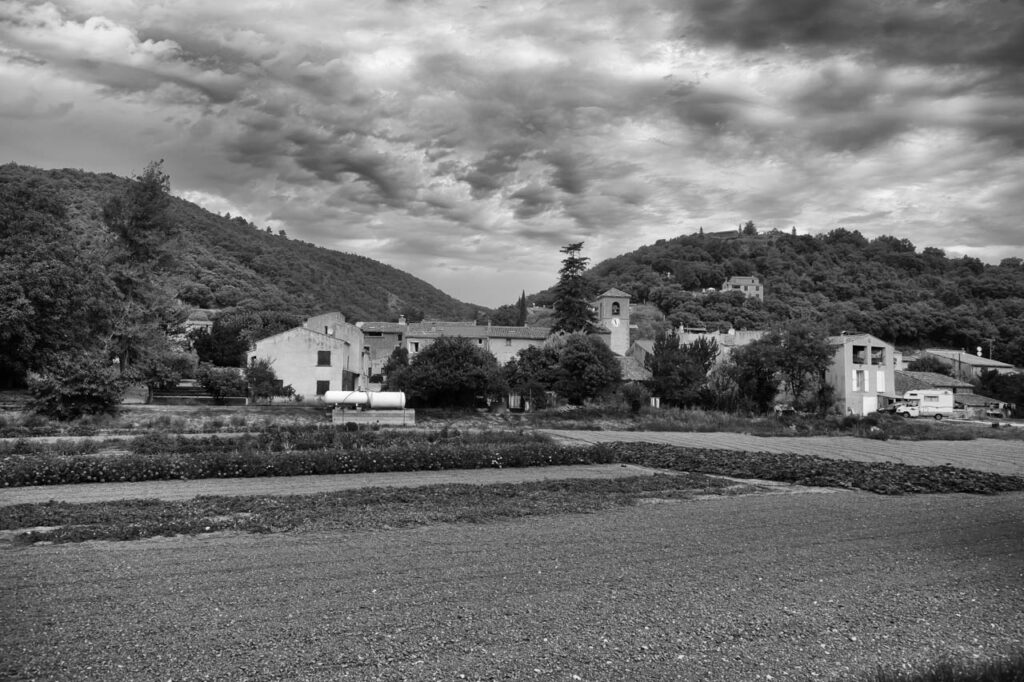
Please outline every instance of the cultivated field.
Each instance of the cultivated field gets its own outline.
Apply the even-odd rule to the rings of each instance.
[[[894,462],[918,466],[937,466],[946,465],[1008,475],[1024,475],[1024,441],[984,439],[957,441],[924,440],[920,441],[896,440],[878,440],[845,436],[765,437],[736,433],[650,432],[636,431],[586,431],[542,429],[541,431],[561,441],[588,444],[608,442],[644,442],[684,447],[721,449],[752,452],[790,453],[864,462]]]
[[[15,679],[84,680],[453,680],[652,680],[861,679],[878,665],[897,666],[950,656],[991,658],[1016,650],[1024,639],[1024,493],[991,496],[944,495],[885,497],[856,491],[828,494],[724,497],[648,504],[588,514],[369,532],[307,532],[267,535],[220,535],[0,549],[0,644],[3,648],[1,675]]]

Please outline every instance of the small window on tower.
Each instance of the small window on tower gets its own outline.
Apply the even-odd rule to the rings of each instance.
[[[613,302],[612,305],[612,315],[620,315],[620,306],[619,302]]]

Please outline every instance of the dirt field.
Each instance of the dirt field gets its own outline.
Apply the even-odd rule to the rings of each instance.
[[[627,680],[838,680],[872,671],[880,664],[918,663],[944,656],[989,657],[1012,651],[1024,642],[1024,493],[985,497],[957,495],[892,497],[848,492],[824,495],[756,496],[655,504],[598,514],[380,532],[212,536],[131,542],[9,548],[0,550],[0,678],[51,680]]]
[[[549,430],[540,430],[565,442],[595,443],[615,441],[624,442],[649,442],[680,446],[758,452],[792,453],[868,462],[887,461],[912,465],[933,466],[948,464],[959,467],[1010,475],[1024,475],[1024,441],[1005,441],[990,439],[967,441],[884,441],[850,437],[763,437],[733,433],[703,433]]]

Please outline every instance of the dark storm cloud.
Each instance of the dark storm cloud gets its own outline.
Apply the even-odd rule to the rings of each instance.
[[[516,202],[514,214],[517,219],[528,219],[533,218],[553,209],[557,204],[555,192],[552,188],[541,184],[533,184],[519,190],[511,195],[511,200]]]
[[[688,13],[685,3],[681,9],[681,25],[686,32],[712,42],[733,44],[745,50],[768,50],[785,45],[831,51],[847,49],[859,50],[888,62],[910,62],[936,65],[971,64],[1009,68],[1024,66],[1024,13],[1020,3],[997,0],[965,0],[955,3],[920,2],[916,0],[694,0]]]

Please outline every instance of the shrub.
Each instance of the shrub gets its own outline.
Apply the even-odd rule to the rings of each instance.
[[[64,357],[43,373],[30,377],[28,386],[32,396],[29,406],[34,412],[60,420],[68,420],[90,414],[115,414],[124,395],[125,386],[117,369],[101,354],[92,354],[76,358]]]
[[[218,368],[204,363],[197,372],[197,379],[206,391],[218,401],[223,401],[225,397],[243,396],[247,395],[247,383],[238,369],[226,367]]]

